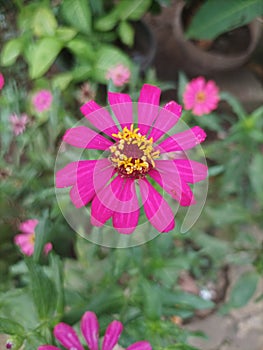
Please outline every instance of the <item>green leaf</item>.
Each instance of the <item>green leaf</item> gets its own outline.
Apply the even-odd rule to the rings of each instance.
[[[186,86],[188,82],[188,80],[185,74],[185,73],[180,71],[178,77],[178,102],[181,104],[183,104],[183,94],[185,90]]]
[[[1,53],[1,65],[5,66],[9,66],[15,63],[15,62],[17,58],[21,52],[22,47],[23,43],[21,39],[17,38],[18,39],[12,39],[6,43],[5,44]]]
[[[134,28],[126,21],[122,21],[118,27],[118,31],[121,41],[128,46],[132,46],[134,42]]]
[[[66,72],[68,73],[62,73],[55,76],[52,80],[52,85],[53,89],[58,89],[62,91],[65,90],[73,79],[73,74],[70,72]]]
[[[150,0],[132,0],[134,1],[126,0],[121,0],[116,6],[116,12],[117,12],[120,19],[123,20],[129,19],[130,20],[136,20],[134,21],[140,20],[150,7],[152,1]]]
[[[70,40],[66,47],[71,51],[79,58],[81,59],[85,59],[89,61],[95,61],[96,59],[96,54],[95,54],[93,46],[85,39],[84,39],[77,37],[71,40]]]
[[[77,33],[77,31],[72,28],[68,27],[58,27],[55,34],[58,39],[66,43],[70,41],[74,38]]]
[[[167,290],[162,289],[161,294],[161,296],[163,300],[164,305],[177,307],[178,308],[186,308],[190,309],[197,310],[209,309],[214,307],[214,303],[211,301],[202,299],[202,298],[196,295],[189,293],[181,291],[176,291],[172,292]]]
[[[259,201],[259,202],[263,204],[263,179],[262,175],[263,167],[263,158],[261,153],[256,153],[253,158],[250,165],[249,170],[249,175],[253,190],[254,190],[255,195]]]
[[[96,20],[94,26],[96,30],[105,32],[110,31],[115,27],[118,21],[118,14],[115,7],[115,9],[114,10],[107,14],[101,17]]]
[[[0,334],[17,335],[22,337],[25,335],[25,331],[24,327],[20,324],[12,320],[5,318],[0,317]]]
[[[143,303],[144,313],[147,318],[148,319],[155,320],[159,320],[162,314],[162,300],[160,296],[160,289],[157,285],[150,283],[146,280],[142,280],[141,285],[142,289],[142,293]]]
[[[62,3],[61,8],[61,12],[62,16],[68,24],[72,26],[72,27],[85,34],[89,34],[91,30],[91,13],[89,5],[89,1],[85,0],[73,0],[75,1],[68,0],[64,0]]]
[[[29,74],[32,79],[35,79],[40,77],[47,72],[50,67],[56,58],[62,47],[62,43],[55,38],[44,38],[40,40],[35,46],[32,51],[32,55],[29,63]]]
[[[229,301],[227,304],[232,307],[235,308],[239,308],[245,306],[255,293],[259,279],[259,275],[253,271],[251,272],[247,272],[241,275],[235,284],[231,292]]]
[[[40,37],[43,36],[53,36],[57,27],[57,22],[55,17],[50,9],[46,7],[39,7],[34,17],[33,24],[33,31],[35,35]]]
[[[37,238],[35,239],[34,252],[33,257],[35,262],[39,261],[40,258],[42,254],[45,243],[48,243],[46,242],[47,232],[47,223],[46,225],[47,219],[47,212],[45,212],[44,216],[39,221],[38,225],[37,225],[35,230],[36,234],[35,237]]]
[[[242,105],[241,104],[234,96],[227,92],[224,91],[220,93],[220,100],[222,101],[226,101],[230,106],[232,108],[234,113],[236,113],[236,114],[240,120],[245,118],[246,114],[246,113]]]
[[[49,319],[54,313],[57,303],[57,292],[55,287],[52,281],[47,276],[44,271],[42,267],[34,263],[31,259],[27,259],[27,265],[29,270],[31,282],[31,290],[34,302],[38,315],[41,320]]]
[[[263,4],[262,0],[230,0],[226,1],[210,0],[204,3],[199,9],[195,15],[186,33],[187,38],[198,39],[213,39],[223,33],[244,25],[248,23],[257,17],[263,15]]]
[[[64,279],[63,270],[63,265],[61,260],[58,256],[53,253],[50,254],[51,269],[53,277],[53,281],[55,282],[57,293],[57,302],[55,310],[58,314],[62,315],[64,308],[64,287],[63,283]]]

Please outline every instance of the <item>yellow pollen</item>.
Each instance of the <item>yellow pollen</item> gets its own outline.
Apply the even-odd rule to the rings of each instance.
[[[111,154],[109,157],[114,166],[121,176],[125,177],[140,178],[145,176],[149,170],[155,167],[154,159],[159,158],[160,151],[154,151],[153,142],[153,138],[147,139],[145,135],[142,135],[138,132],[140,128],[134,128],[132,124],[129,129],[125,126],[122,131],[120,131],[116,134],[112,134],[113,137],[119,139],[114,146],[109,147]]]
[[[196,100],[199,104],[200,103],[204,102],[206,98],[206,94],[202,91],[199,91],[196,95]]]

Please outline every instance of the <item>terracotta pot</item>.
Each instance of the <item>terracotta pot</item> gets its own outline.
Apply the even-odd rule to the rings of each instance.
[[[185,1],[181,0],[177,0],[175,8],[175,14],[173,26],[173,32],[176,43],[177,50],[180,50],[182,61],[184,67],[182,67],[186,73],[195,74],[204,74],[208,73],[235,69],[243,65],[249,58],[256,47],[261,36],[262,26],[258,20],[255,20],[247,26],[250,38],[247,46],[242,52],[230,54],[225,54],[218,52],[206,51],[196,45],[193,41],[186,39],[184,35],[183,16],[183,12],[185,5]]]

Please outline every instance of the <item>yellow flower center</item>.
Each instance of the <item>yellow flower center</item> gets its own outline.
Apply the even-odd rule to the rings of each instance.
[[[29,237],[28,238],[30,244],[34,244],[35,242],[35,233],[31,233]]]
[[[196,100],[199,104],[200,103],[204,102],[206,98],[206,94],[202,91],[199,91],[196,95]]]
[[[122,177],[135,178],[142,178],[147,174],[149,170],[155,167],[154,159],[159,158],[160,151],[154,151],[153,142],[153,138],[147,139],[145,135],[141,135],[139,132],[139,128],[134,129],[132,124],[130,128],[124,127],[122,131],[111,135],[120,140],[110,147],[111,156],[110,154],[109,158],[113,165]]]

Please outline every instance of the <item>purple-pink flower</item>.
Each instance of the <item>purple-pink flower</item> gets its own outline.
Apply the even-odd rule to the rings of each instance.
[[[38,224],[38,220],[34,219],[30,219],[21,223],[19,226],[19,229],[22,233],[15,236],[14,239],[15,244],[19,246],[21,250],[25,255],[29,256],[33,255],[34,251],[35,237],[35,228]],[[44,254],[48,254],[51,249],[52,251],[52,245],[51,243],[47,243],[44,247]]]
[[[4,86],[5,82],[4,77],[2,73],[0,73],[0,91]]]
[[[118,87],[120,87],[128,83],[130,79],[131,73],[128,67],[125,66],[121,64],[119,64],[115,66],[110,68],[107,73],[106,75],[106,79],[108,80],[111,79],[114,85]]]
[[[40,90],[33,96],[32,101],[35,108],[37,112],[41,113],[42,112],[49,110],[53,99],[53,97],[52,93],[48,90]]]
[[[99,324],[95,313],[88,311],[82,317],[80,326],[82,334],[90,350],[99,350]],[[84,350],[84,347],[80,341],[77,334],[74,329],[70,326],[66,324],[61,322],[55,326],[54,331],[54,336],[66,350]],[[112,350],[118,342],[120,336],[123,329],[122,323],[114,319],[108,326],[106,330],[102,344],[102,350]],[[140,341],[128,346],[126,350],[151,350],[152,348],[149,342],[145,341]],[[38,350],[61,350],[57,347],[52,345],[43,345],[39,347],[38,346]]]
[[[183,206],[189,206],[195,203],[194,196],[189,185],[205,179],[207,175],[207,166],[187,158],[185,152],[204,141],[206,137],[205,132],[198,126],[177,133],[171,136],[167,135],[168,131],[176,124],[181,115],[182,107],[172,100],[160,109],[159,104],[161,90],[157,87],[145,84],[141,89],[136,112],[130,96],[126,94],[109,92],[108,97],[111,109],[118,121],[117,126],[108,110],[104,109],[93,101],[88,102],[81,107],[81,111],[87,120],[93,125],[94,129],[84,126],[79,126],[67,130],[63,138],[64,142],[75,147],[87,149],[93,149],[105,151],[99,159],[89,160],[81,160],[70,163],[56,173],[56,188],[71,187],[70,196],[72,202],[77,209],[91,202],[91,224],[97,226],[103,226],[111,217],[113,226],[119,233],[128,234],[133,232],[137,226],[140,214],[140,207],[144,207],[145,214],[150,223],[160,232],[167,232],[173,229],[175,225],[174,214],[167,202],[156,188],[160,187]],[[179,152],[178,159],[173,155],[172,159],[166,156],[172,152]],[[185,158],[181,157],[184,152]]]
[[[20,115],[22,116],[16,116],[18,115],[14,114],[9,117],[9,120],[11,124],[13,133],[17,136],[25,131],[26,125],[28,123],[29,119],[27,115],[25,114]]]
[[[210,80],[206,82],[205,78],[201,76],[194,79],[187,84],[183,96],[184,108],[187,110],[192,110],[193,115],[201,116],[209,113],[217,108],[220,99],[219,96],[219,89],[214,81]]]

